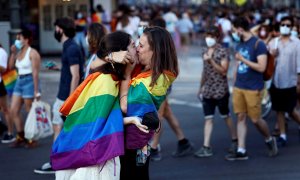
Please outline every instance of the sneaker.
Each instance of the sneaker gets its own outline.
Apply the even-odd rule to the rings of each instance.
[[[213,155],[212,148],[208,147],[204,147],[204,146],[200,148],[201,149],[196,152],[193,154],[197,157],[209,157]]]
[[[266,142],[266,144],[268,148],[269,151],[268,154],[270,157],[276,156],[278,154],[278,150],[276,141],[275,137],[272,137],[272,140],[268,142]]]
[[[44,164],[43,163],[42,167],[35,169],[34,168],[34,173],[41,174],[55,174],[55,170],[53,170],[51,164],[48,162]]]
[[[192,153],[194,149],[192,144],[188,141],[187,143],[181,145],[179,143],[177,149],[174,153],[173,151],[172,155],[174,157],[182,157],[188,155]]]
[[[158,148],[156,149],[151,148],[150,151],[150,159],[153,161],[160,161],[162,158],[161,154]]]
[[[229,161],[244,160],[248,160],[248,157],[247,152],[243,153],[239,152],[234,152],[236,153],[226,155],[225,158],[225,159]]]
[[[238,142],[236,141],[232,141],[231,144],[230,148],[228,149],[228,153],[234,154],[237,150],[238,146]]]
[[[278,137],[277,140],[278,145],[281,147],[285,147],[287,144],[287,139],[281,138],[283,137]]]
[[[3,137],[1,141],[3,143],[11,143],[15,141],[16,139],[14,136],[7,133],[3,136]]]
[[[22,139],[18,134],[16,137],[16,140],[11,144],[10,145],[11,148],[17,148],[24,147],[26,145],[26,141],[23,137]]]

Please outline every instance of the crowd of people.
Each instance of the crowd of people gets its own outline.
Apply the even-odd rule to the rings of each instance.
[[[214,154],[211,142],[215,109],[218,108],[221,118],[225,120],[231,140],[225,159],[229,161],[249,159],[246,147],[247,125],[248,117],[263,137],[268,150],[268,156],[273,157],[278,154],[278,146],[283,147],[287,144],[286,117],[292,118],[300,125],[300,115],[298,110],[300,82],[300,52],[298,20],[294,11],[280,10],[256,10],[238,11],[228,7],[222,7],[213,12],[204,5],[192,12],[186,9],[147,7],[143,9],[131,8],[123,4],[109,17],[100,4],[89,18],[85,12],[77,12],[74,18],[60,18],[55,21],[54,38],[63,45],[61,60],[62,65],[57,97],[52,109],[53,119],[54,139],[50,161],[33,171],[42,174],[56,173],[56,179],[149,179],[149,162],[162,160],[159,141],[162,130],[161,121],[165,118],[176,135],[178,142],[177,150],[173,154],[174,158],[194,154],[198,158],[209,157]],[[11,148],[20,147],[34,148],[38,142],[24,137],[24,127],[20,112],[23,103],[28,113],[34,100],[39,100],[41,93],[39,78],[41,58],[38,52],[30,46],[32,38],[30,30],[24,28],[17,36],[15,42],[11,47],[10,56],[0,46],[0,73],[17,68],[18,76],[9,104],[3,79],[0,84],[0,105],[6,121],[6,125],[1,122],[0,130],[7,132],[3,135],[2,143],[10,143]],[[192,142],[186,138],[183,131],[168,102],[168,96],[172,89],[172,83],[179,74],[178,54],[182,55],[181,59],[185,61],[189,53],[188,46],[192,44],[199,46],[199,60],[203,59],[203,69],[197,96],[203,105],[204,125],[203,145],[196,152]],[[276,113],[277,121],[273,132],[261,115],[261,102],[270,96],[272,108]],[[265,80],[263,74],[267,68],[269,56],[275,57],[275,67],[272,78]],[[233,91],[230,91],[228,77],[230,64],[234,64]],[[230,98],[232,98],[233,110],[237,117],[237,124],[234,123],[229,106]],[[117,62],[113,53],[127,51]],[[199,38],[202,43],[197,43]]]

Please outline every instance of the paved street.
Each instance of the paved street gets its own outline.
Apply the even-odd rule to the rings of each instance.
[[[288,135],[289,139],[288,146],[280,149],[279,157],[271,158],[267,157],[267,149],[261,136],[249,121],[248,126],[247,147],[249,155],[249,160],[242,162],[228,162],[224,160],[230,141],[225,124],[217,115],[214,122],[214,130],[212,138],[212,145],[214,153],[213,157],[201,159],[190,156],[179,158],[174,158],[170,155],[176,148],[177,143],[176,138],[166,122],[163,123],[164,131],[161,141],[161,145],[163,156],[162,162],[150,162],[150,178],[156,180],[193,180],[206,179],[210,180],[237,179],[248,180],[252,179],[259,180],[264,180],[268,179],[277,180],[295,180],[300,179],[300,142],[296,123],[289,121],[289,128]],[[202,64],[197,48],[193,47],[190,56],[186,59],[180,59],[181,74],[174,84],[172,93],[169,98],[174,112],[178,118],[185,133],[186,137],[192,141],[196,150],[201,147],[203,139],[203,115],[201,105],[196,97],[196,92],[198,91]],[[50,149],[52,141],[50,137],[40,141],[39,147],[32,149],[11,149],[4,144],[0,144],[0,180],[46,180],[54,179],[54,175],[35,175],[32,170],[49,160]],[[42,92],[42,99],[51,104],[54,102],[57,91],[57,87],[59,75],[59,71],[50,71],[43,69],[41,74]],[[267,117],[267,121],[273,128],[275,117],[273,113]],[[51,60],[52,58],[46,58]]]

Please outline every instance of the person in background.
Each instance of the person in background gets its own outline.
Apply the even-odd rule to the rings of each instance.
[[[296,110],[297,100],[297,83],[299,79],[300,67],[300,48],[299,44],[300,42],[298,38],[292,36],[291,31],[294,24],[293,20],[290,16],[286,16],[281,19],[280,24],[280,30],[281,36],[278,38],[274,38],[269,44],[269,50],[272,55],[276,57],[276,65],[270,92],[272,105],[272,109],[277,112],[277,120],[279,128],[280,134],[278,141],[282,147],[287,144],[287,138],[285,126],[285,113],[288,113],[290,117],[300,124],[300,113]]]
[[[191,39],[190,41],[190,36],[193,32],[193,24],[189,17],[188,13],[183,13],[179,20],[176,24],[176,28],[178,31],[180,36],[182,52],[183,52],[183,57],[186,61],[187,60],[188,52],[188,46],[190,45]]]
[[[60,108],[70,94],[72,94],[75,89],[79,84],[83,78],[84,74],[83,70],[84,62],[84,58],[79,46],[74,40],[75,34],[76,33],[75,28],[75,23],[73,19],[68,18],[64,17],[65,18],[60,18],[56,20],[54,24],[55,26],[54,37],[58,42],[63,44],[62,58],[61,59],[62,65],[59,84],[58,92],[57,97],[53,105],[52,111],[53,113],[53,117],[52,121],[54,133],[54,140],[56,139],[61,130],[63,126],[64,122],[62,115],[59,111]],[[41,168],[34,169],[34,172],[40,174],[53,174],[56,172],[52,168],[50,163],[48,162],[43,164]]]
[[[237,115],[237,127],[238,147],[236,152],[228,154],[225,158],[229,161],[240,160],[248,160],[248,155],[246,150],[247,116],[248,116],[257,129],[265,138],[265,143],[269,150],[268,155],[271,157],[276,156],[278,152],[276,140],[270,133],[266,121],[261,118],[261,109],[262,91],[264,87],[263,73],[266,69],[267,57],[267,49],[265,44],[257,39],[250,31],[250,25],[248,21],[245,17],[238,17],[233,24],[234,26],[232,36],[235,41],[239,42],[236,51],[235,57],[237,66],[233,91],[233,105],[234,111]]]
[[[13,122],[11,119],[9,110],[8,105],[7,98],[7,94],[2,77],[0,75],[0,108],[4,115],[6,122],[6,126],[0,119],[0,136],[1,136],[3,132],[7,130],[7,131],[4,135],[1,140],[2,143],[10,143],[16,140],[13,134],[14,133],[13,131],[14,129]],[[0,43],[0,72],[1,74],[5,72],[8,68],[7,66],[8,64],[8,55]]]
[[[75,16],[76,34],[74,38],[74,39],[76,42],[80,47],[83,52],[84,56],[84,57],[88,57],[88,50],[85,38],[85,33],[87,29],[88,23],[87,19],[86,12],[77,12]]]
[[[177,137],[178,143],[176,151],[171,154],[175,157],[181,157],[189,154],[192,153],[193,149],[194,149],[192,145],[188,139],[185,136],[178,120],[174,114],[168,102],[168,96],[171,92],[172,88],[172,84],[168,90],[166,99],[163,101],[158,111],[158,113],[160,121],[164,119],[166,119],[171,128]],[[160,146],[159,144],[160,138],[162,134],[163,128],[161,128],[160,131],[154,134],[152,141],[150,144],[151,146],[151,150],[150,157],[152,161],[160,161],[162,158]],[[158,17],[153,20],[152,20],[150,25],[153,26],[157,26],[162,28],[166,28],[166,23],[163,18],[159,17]]]
[[[39,82],[39,75],[41,58],[39,53],[33,48],[30,45],[32,41],[32,34],[30,30],[23,28],[16,38],[14,45],[11,46],[11,55],[9,59],[9,69],[17,68],[18,72],[18,78],[14,88],[11,102],[10,113],[17,131],[16,141],[10,147],[20,147],[24,146],[28,148],[34,147],[37,145],[36,141],[30,140],[26,140],[24,134],[24,126],[23,121],[21,117],[21,108],[24,102],[26,112],[29,112],[34,99],[37,99],[41,97]]]
[[[229,92],[227,78],[227,73],[229,65],[229,52],[218,43],[218,40],[220,36],[220,33],[218,28],[214,26],[208,28],[205,37],[205,39],[207,46],[203,52],[204,67],[201,82],[201,86],[197,95],[202,102],[205,117],[204,130],[204,142],[202,147],[194,155],[197,157],[208,157],[213,155],[213,153],[210,142],[212,132],[213,128],[213,119],[216,107],[218,107],[222,119],[224,119],[228,128],[231,139],[231,144],[229,152],[234,153],[237,147],[237,140],[236,129],[234,124],[230,116],[229,105]]]
[[[106,28],[101,24],[97,23],[92,23],[88,28],[87,32],[86,41],[87,44],[89,49],[90,54],[91,54],[86,66],[85,73],[85,78],[87,77],[90,71],[90,66],[93,61],[97,58],[97,56],[96,54],[99,48],[99,45],[103,37],[107,32]]]

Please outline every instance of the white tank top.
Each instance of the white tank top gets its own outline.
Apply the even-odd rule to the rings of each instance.
[[[31,48],[29,46],[24,57],[22,60],[17,59],[15,65],[16,66],[18,70],[18,74],[21,75],[31,74],[32,72],[32,64],[30,58],[30,52]]]

